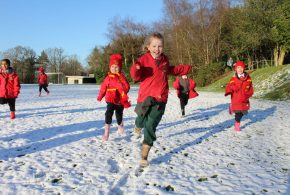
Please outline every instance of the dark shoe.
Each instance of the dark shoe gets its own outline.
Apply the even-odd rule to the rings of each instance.
[[[183,108],[182,110],[182,116],[186,115],[185,114],[185,110]]]

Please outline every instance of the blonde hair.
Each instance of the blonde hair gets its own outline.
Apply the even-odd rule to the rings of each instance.
[[[162,34],[158,32],[154,32],[150,34],[146,37],[146,38],[143,45],[143,48],[142,48],[144,52],[147,52],[148,51],[148,47],[147,46],[152,42],[150,41],[154,38],[161,40],[163,45],[164,45],[164,38]]]

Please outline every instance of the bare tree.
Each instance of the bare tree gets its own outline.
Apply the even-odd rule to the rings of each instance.
[[[141,47],[140,47],[143,43],[146,35],[148,32],[148,27],[145,25],[141,23],[137,23],[133,21],[133,19],[128,18],[121,20],[117,18],[114,19],[114,20],[110,22],[109,32],[107,35],[112,42],[112,44],[110,45],[112,52],[121,52],[124,57],[124,62],[125,68],[129,69],[128,68],[128,59],[129,57],[131,61],[135,61],[136,56],[140,55],[141,51]]]
[[[77,56],[76,55],[72,55],[67,57],[62,65],[61,69],[65,76],[66,75],[81,75],[84,69],[83,68]]]
[[[63,66],[64,61],[66,57],[64,54],[64,50],[61,48],[48,48],[50,49],[46,49],[45,52],[47,54],[48,60],[48,67],[49,71],[57,73],[64,71],[60,68]],[[59,74],[57,74],[57,82],[60,83],[60,79]]]
[[[28,47],[18,46],[7,50],[3,52],[3,57],[10,59],[12,63],[12,65],[15,69],[19,75],[20,81],[23,83],[32,83],[34,80],[34,67],[36,59],[36,55],[35,51]]]

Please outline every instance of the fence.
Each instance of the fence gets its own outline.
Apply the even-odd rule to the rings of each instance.
[[[252,70],[262,68],[273,66],[274,66],[274,60],[262,60],[258,61],[253,61],[249,63],[248,64],[247,70],[248,68],[248,70]]]

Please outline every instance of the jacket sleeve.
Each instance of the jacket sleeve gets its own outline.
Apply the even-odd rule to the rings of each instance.
[[[190,85],[190,90],[194,90],[194,89],[196,86],[196,84],[194,80],[192,79],[189,80],[190,83],[189,87]]]
[[[251,79],[250,77],[246,82],[247,82],[246,86],[244,90],[244,94],[248,100],[253,95],[254,91]]]
[[[226,85],[225,92],[225,96],[231,95],[233,92],[231,85],[231,82],[234,82],[232,80]]]
[[[179,78],[177,77],[175,81],[173,83],[173,88],[176,88],[174,89],[179,90],[180,86],[179,85]]]
[[[110,77],[106,77],[102,83],[100,87],[99,94],[97,99],[101,101],[101,99],[105,96],[108,84],[109,78]]]
[[[188,74],[191,68],[191,66],[189,65],[180,65],[178,66],[169,66],[169,74],[172,75],[178,76],[179,74],[179,76]]]
[[[142,77],[142,67],[140,62],[139,60],[135,62],[134,62],[131,67],[130,70],[130,74],[133,80],[136,81],[141,81]],[[139,65],[140,67],[140,69],[137,69],[136,66]]]
[[[48,83],[48,78],[46,74],[45,75],[44,79],[46,84]]]
[[[21,88],[20,84],[19,77],[16,75],[14,79],[14,90],[13,91],[15,98],[17,98],[20,92],[20,88]]]
[[[123,73],[120,73],[119,79],[121,86],[122,90],[126,93],[128,93],[130,89],[130,86],[128,81],[124,75]]]

